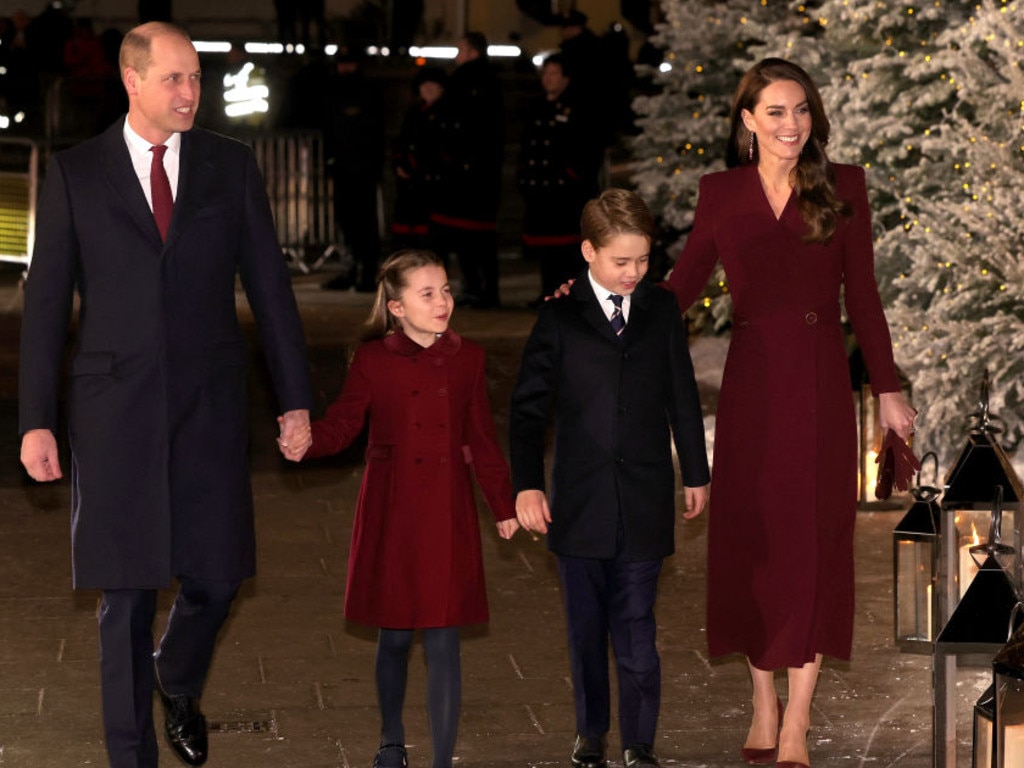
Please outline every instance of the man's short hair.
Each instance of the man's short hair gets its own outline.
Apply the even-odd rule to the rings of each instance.
[[[127,33],[122,41],[119,54],[119,67],[122,75],[126,69],[131,68],[144,77],[151,62],[151,43],[154,38],[163,35],[176,35],[191,43],[191,38],[185,30],[173,24],[166,22],[154,21],[136,26]]]

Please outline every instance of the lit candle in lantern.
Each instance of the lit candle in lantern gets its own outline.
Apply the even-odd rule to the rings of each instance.
[[[972,540],[959,548],[959,569],[960,597],[962,598],[977,573],[979,568],[971,555],[969,550],[980,543],[980,539],[975,526],[972,522]]]
[[[924,635],[928,640],[932,640],[932,585],[928,584],[926,587],[927,623],[924,629]]]
[[[1024,765],[1024,726],[1020,725],[1008,726],[1003,732],[1003,765],[1008,767]]]

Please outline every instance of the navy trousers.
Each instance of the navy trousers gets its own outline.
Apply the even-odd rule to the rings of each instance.
[[[210,582],[181,577],[176,599],[169,616],[166,630],[155,655],[152,626],[156,611],[157,591],[146,589],[104,590],[99,613],[99,637],[103,720],[107,752],[111,768],[155,768],[159,762],[153,717],[153,696],[156,668],[165,693],[199,698],[206,678],[217,635],[228,614],[231,602],[240,585],[232,582]]]
[[[640,745],[653,746],[660,705],[661,685],[660,662],[656,647],[656,625],[653,609],[663,560],[629,562],[620,556],[611,560],[565,557],[558,557],[564,595],[578,734],[591,738],[604,736],[610,727],[610,694],[608,644],[610,638],[617,668],[619,688],[619,725],[623,749]]]

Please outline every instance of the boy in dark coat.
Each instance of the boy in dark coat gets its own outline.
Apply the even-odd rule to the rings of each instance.
[[[706,501],[709,478],[701,410],[683,322],[677,305],[664,289],[640,281],[647,269],[654,224],[647,206],[633,193],[612,188],[587,204],[582,217],[583,253],[590,268],[574,282],[568,297],[545,303],[525,347],[510,414],[511,462],[518,520],[525,529],[548,534],[548,547],[557,554],[565,601],[577,726],[572,765],[594,768],[606,765],[605,741],[610,721],[607,645],[610,636],[618,670],[620,732],[626,767],[659,765],[652,751],[660,698],[660,663],[655,644],[654,604],[662,561],[674,550],[675,476],[671,446],[674,439],[685,488],[686,520],[700,514]],[[549,506],[545,492],[544,452],[548,412],[555,405],[554,465]]]

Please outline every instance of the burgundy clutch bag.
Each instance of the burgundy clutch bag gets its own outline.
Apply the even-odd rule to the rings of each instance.
[[[876,460],[879,465],[875,490],[875,497],[880,500],[888,499],[894,490],[905,491],[909,488],[914,475],[922,468],[920,462],[906,442],[889,428],[884,437],[882,447]]]

